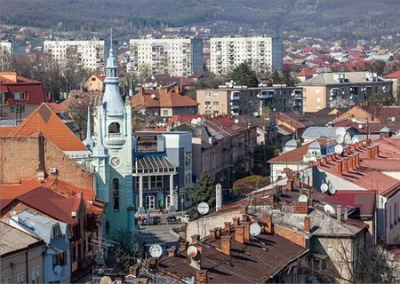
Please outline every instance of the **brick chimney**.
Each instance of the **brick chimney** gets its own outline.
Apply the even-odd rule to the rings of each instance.
[[[214,227],[215,233],[215,238],[220,238],[221,237],[221,233],[222,229],[221,227],[216,227],[215,229]]]
[[[374,145],[373,150],[373,158],[377,158],[378,156],[379,148],[378,150],[379,146],[380,145]]]
[[[250,222],[243,222],[242,225],[244,225],[244,237],[245,241],[250,241]]]
[[[310,233],[311,224],[310,220],[310,216],[305,216],[304,221],[304,231],[308,233]]]
[[[244,234],[244,226],[242,225],[235,227],[235,241],[240,243],[243,244],[245,243]]]
[[[373,148],[369,147],[367,149],[367,158],[372,159],[373,158],[373,154],[372,149]]]
[[[268,215],[264,215],[263,217],[264,227],[264,231],[269,234],[273,234],[273,227],[272,220],[272,216]]]
[[[242,214],[241,221],[242,222],[248,222],[249,220],[249,216],[246,214]]]
[[[355,168],[357,168],[361,165],[359,165],[359,159],[360,155],[358,152],[355,156]]]
[[[287,184],[287,190],[289,191],[293,191],[294,185],[294,181],[290,179],[288,179]]]
[[[331,154],[330,154],[328,155],[327,156],[327,162],[329,162],[333,160],[333,158]]]
[[[353,157],[351,154],[348,158],[348,171],[351,171],[353,168]]]
[[[342,164],[342,173],[347,173],[348,171],[348,159],[346,156],[344,159],[343,157]]]
[[[312,206],[313,204],[312,194],[312,190],[310,189],[305,191],[305,195],[307,196],[308,200],[308,206]]]
[[[228,232],[230,232],[231,224],[231,222],[224,222],[224,230]]]
[[[200,235],[196,234],[194,235],[192,235],[191,238],[191,244],[195,244],[199,241],[200,237]]]
[[[233,222],[233,227],[235,227],[239,226],[239,217],[234,217],[232,218]]]
[[[176,252],[176,247],[174,246],[170,248],[168,250],[167,248],[168,255],[169,257],[174,256],[175,256]]]
[[[327,163],[327,158],[326,157],[322,157],[321,160],[321,165],[326,165]]]
[[[231,252],[231,236],[221,236],[221,251],[225,254],[229,256],[230,256]]]
[[[187,250],[188,246],[188,243],[186,242],[181,242],[180,241],[179,246],[178,252],[182,252]]]
[[[203,284],[208,283],[208,271],[206,270],[198,270],[197,272],[196,270],[195,279],[197,284]]]
[[[213,238],[214,240],[216,237],[216,233],[215,229],[210,229],[209,232],[209,237]]]
[[[359,141],[358,144],[359,148],[362,148],[363,146],[363,141]]]
[[[313,161],[309,161],[308,163],[309,167],[313,168],[312,167],[314,166],[314,162]]]
[[[129,274],[134,276],[137,277],[139,276],[140,272],[140,266],[141,265],[137,264],[133,266],[130,266],[129,269]]]
[[[318,158],[317,157],[316,162],[317,167],[321,166],[321,160],[322,159]]]
[[[336,173],[339,175],[343,174],[342,173],[342,160],[339,160],[336,165]]]

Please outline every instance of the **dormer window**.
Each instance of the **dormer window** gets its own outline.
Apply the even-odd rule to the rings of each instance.
[[[57,225],[55,226],[53,226],[52,229],[52,238],[56,238],[60,236],[61,236],[61,231],[59,226]]]
[[[111,133],[120,133],[120,127],[119,123],[114,122],[110,124],[109,127],[108,132]]]
[[[24,92],[16,92],[18,93],[13,93],[13,100],[26,100],[26,93]]]

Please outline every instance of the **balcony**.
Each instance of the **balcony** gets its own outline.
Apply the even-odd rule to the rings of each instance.
[[[257,96],[261,99],[268,99],[273,98],[275,94],[275,90],[264,90]]]
[[[237,110],[241,107],[240,106],[236,101],[235,103],[233,102],[230,103],[231,109],[232,110]]]
[[[293,98],[293,99],[298,100],[302,100],[302,90],[293,90],[292,94],[291,94]]]
[[[122,148],[122,147],[125,143],[125,139],[121,133],[109,133],[106,137],[105,141],[108,147],[111,148],[115,149]]]
[[[236,91],[234,92],[232,92],[231,95],[231,99],[232,101],[236,100],[240,100],[241,96],[241,93]]]

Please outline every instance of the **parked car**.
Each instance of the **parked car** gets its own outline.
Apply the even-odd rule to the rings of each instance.
[[[153,216],[152,219],[152,225],[157,225],[161,223],[161,217],[159,216]]]
[[[189,222],[190,218],[189,215],[185,214],[182,215],[177,217],[177,220],[183,222]]]
[[[174,222],[177,222],[177,217],[175,216],[168,216],[167,218],[167,222],[172,222],[170,223]]]

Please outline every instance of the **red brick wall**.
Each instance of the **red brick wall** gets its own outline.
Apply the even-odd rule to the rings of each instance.
[[[279,225],[274,224],[274,233],[279,236],[280,236],[305,248],[306,246],[306,244],[305,235],[290,229],[283,227]]]
[[[19,183],[21,179],[36,179],[39,165],[39,156],[38,152],[39,146],[39,141],[38,137],[0,137],[0,174],[2,183]],[[51,167],[57,168],[58,174],[58,180],[66,182],[73,186],[80,188],[93,188],[93,175],[87,172],[78,164],[67,156],[56,146],[50,141],[44,138],[45,160],[45,169],[48,174]]]

